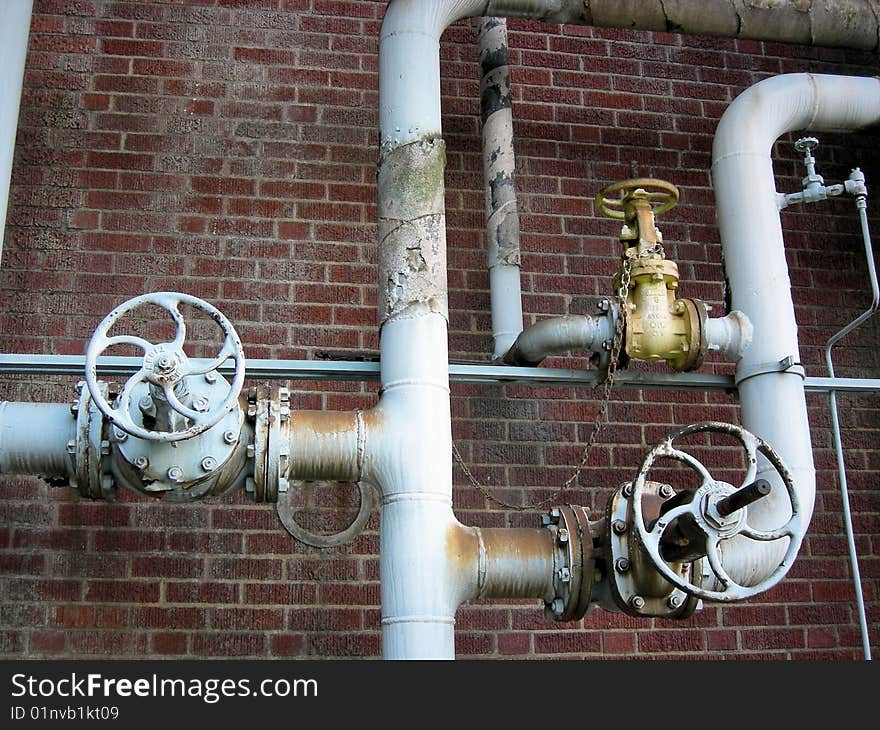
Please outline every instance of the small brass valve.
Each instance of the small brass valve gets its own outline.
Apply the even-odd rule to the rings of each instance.
[[[655,216],[670,210],[679,201],[679,191],[674,185],[662,180],[639,178],[617,182],[603,189],[596,197],[596,210],[606,216],[623,221],[620,240],[624,247],[621,268],[614,278],[615,291],[620,291],[624,283],[626,287],[626,323],[625,352],[632,359],[651,361],[661,360],[677,371],[689,371],[697,368],[702,364],[706,351],[705,325],[708,314],[707,306],[699,300],[675,298],[679,277],[677,263],[666,258],[662,245],[662,235],[655,225]]]

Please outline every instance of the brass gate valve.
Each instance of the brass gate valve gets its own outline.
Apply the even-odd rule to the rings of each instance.
[[[708,312],[706,305],[700,300],[675,298],[680,276],[676,262],[666,259],[662,244],[662,235],[655,225],[655,216],[666,212],[676,205],[679,199],[679,190],[668,181],[646,178],[622,180],[605,188],[595,197],[596,210],[605,216],[624,221],[619,238],[624,247],[621,268],[614,278],[614,286],[621,299],[626,298],[626,320],[625,351],[629,358],[650,361],[663,360],[676,371],[689,371],[697,368],[702,364],[707,348],[705,329]]]

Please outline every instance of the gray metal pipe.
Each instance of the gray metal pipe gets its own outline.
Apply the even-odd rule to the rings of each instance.
[[[68,455],[68,444],[75,440],[75,422],[71,415],[69,405],[21,402],[0,402],[0,474],[34,475],[46,478],[66,478],[72,470],[72,462]]]

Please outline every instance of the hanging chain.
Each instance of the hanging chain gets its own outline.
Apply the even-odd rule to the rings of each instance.
[[[581,459],[571,475],[553,495],[541,501],[518,505],[507,502],[491,494],[488,488],[479,482],[464,461],[455,443],[452,444],[452,452],[469,483],[481,493],[486,499],[508,509],[519,511],[540,508],[557,499],[561,493],[573,486],[586,466],[593,447],[607,419],[611,395],[614,384],[621,351],[624,344],[626,325],[627,303],[633,260],[629,255],[624,254],[619,275],[619,282],[616,294],[618,313],[615,324],[607,373],[603,383],[603,389],[598,413],[582,452]],[[652,247],[638,253],[636,258],[646,258],[655,254],[663,255],[662,246],[658,243]]]

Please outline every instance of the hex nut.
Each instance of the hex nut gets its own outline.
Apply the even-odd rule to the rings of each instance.
[[[568,542],[569,538],[569,531],[565,528],[561,528],[558,532],[557,538],[559,543],[563,544]]]
[[[201,467],[204,471],[209,472],[214,471],[217,467],[217,460],[211,456],[207,456],[202,459],[201,463]]]
[[[183,470],[178,466],[174,466],[169,468],[167,472],[167,476],[169,480],[176,481],[182,478],[183,474]]]
[[[226,444],[230,445],[234,444],[237,439],[236,433],[232,430],[226,430],[223,435],[223,439]]]
[[[633,608],[640,610],[644,608],[645,604],[645,600],[641,595],[635,595],[630,599],[630,603]]]
[[[631,564],[629,559],[625,557],[620,557],[615,561],[614,565],[617,572],[624,573],[630,570]]]
[[[629,498],[633,495],[634,488],[632,483],[627,483],[623,488],[622,492],[624,497]]]
[[[674,489],[669,485],[665,484],[660,486],[659,493],[662,498],[667,499],[672,497],[675,493]]]
[[[147,468],[149,465],[149,459],[145,456],[142,455],[135,458],[133,462],[134,466],[142,470]]]
[[[617,534],[622,534],[626,532],[627,526],[623,520],[617,519],[612,522],[612,530]]]
[[[683,601],[683,597],[677,594],[673,594],[668,597],[667,601],[667,605],[671,608],[678,608],[682,605]]]

